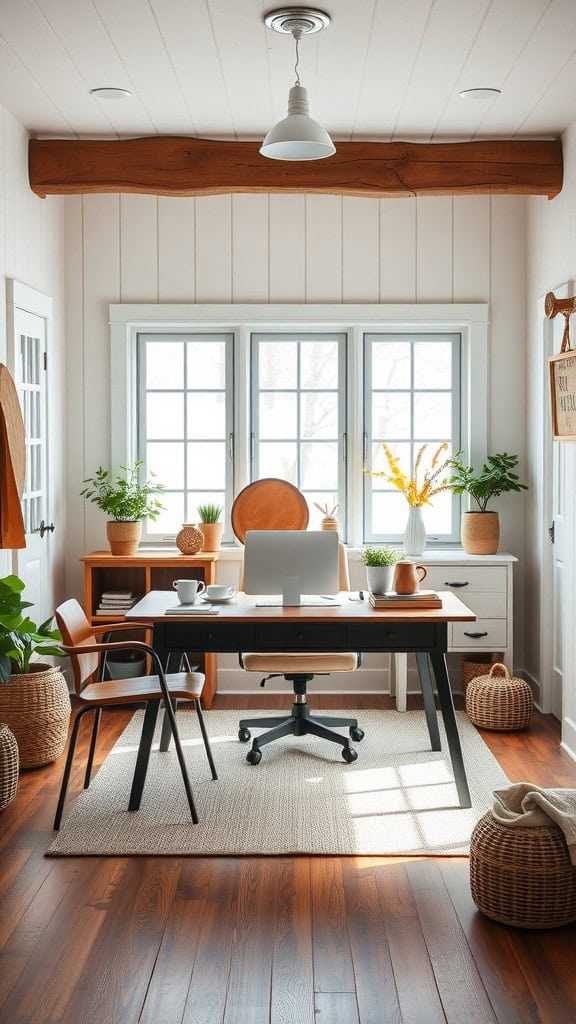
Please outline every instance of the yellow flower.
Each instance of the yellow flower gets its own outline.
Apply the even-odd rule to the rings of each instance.
[[[430,503],[430,499],[436,494],[449,489],[448,478],[438,479],[449,463],[449,458],[441,459],[442,455],[447,452],[449,447],[448,442],[443,442],[438,447],[432,458],[429,469],[421,472],[422,463],[428,444],[423,444],[418,451],[415,462],[412,476],[408,477],[400,468],[399,459],[384,441],[382,446],[388,465],[388,471],[379,471],[364,470],[368,475],[376,477],[383,477],[404,495],[410,506],[419,507]]]

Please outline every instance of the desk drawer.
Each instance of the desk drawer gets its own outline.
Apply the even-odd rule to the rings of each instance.
[[[477,649],[500,650],[507,647],[507,624],[505,619],[479,619],[475,622],[467,623],[452,623],[450,635],[450,648],[465,650]]]
[[[428,566],[428,574],[421,587],[436,590],[451,590],[466,603],[466,592],[498,592],[505,595],[507,588],[507,571],[505,566],[457,566],[453,565],[437,566]]]
[[[252,649],[254,638],[254,628],[252,624],[228,623],[223,623],[214,628],[211,623],[196,623],[192,622],[180,623],[170,623],[164,624],[163,643],[165,649],[179,651],[216,651],[224,653],[229,652],[235,653]]]
[[[403,623],[382,623],[381,627],[377,629],[361,623],[348,624],[346,649],[350,651],[375,652],[381,651],[404,652],[441,649],[440,646],[445,628],[444,624],[419,623],[415,626]]]
[[[309,622],[305,625],[294,623],[275,623],[265,624],[255,624],[254,631],[254,644],[249,647],[245,645],[242,650],[265,651],[323,652],[347,650],[345,625],[335,623],[319,623],[312,626]]]

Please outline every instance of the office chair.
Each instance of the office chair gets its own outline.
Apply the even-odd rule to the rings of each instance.
[[[364,732],[358,725],[357,719],[328,716],[311,716],[307,698],[307,684],[318,674],[353,671],[361,665],[361,654],[344,652],[338,653],[287,653],[243,653],[239,655],[241,665],[246,671],[264,673],[261,685],[269,678],[280,675],[292,683],[295,698],[289,715],[243,719],[239,723],[238,737],[241,742],[248,742],[251,738],[250,728],[270,726],[268,730],[254,739],[246,758],[249,764],[257,765],[262,759],[261,747],[284,736],[312,734],[341,745],[343,759],[349,763],[354,762],[358,756],[356,750],[350,745],[350,739],[360,742],[364,736]],[[339,585],[341,591],[349,591],[350,587],[346,547],[339,543]],[[329,726],[348,727],[350,738],[339,733]]]
[[[121,623],[91,626],[80,605],[75,599],[69,599],[56,609],[55,617],[63,639],[62,648],[71,658],[76,694],[82,705],[76,716],[70,740],[53,829],[59,829],[68,787],[80,722],[87,712],[94,711],[95,716],[84,782],[85,790],[89,787],[102,709],[116,709],[146,703],[146,710],[143,728],[153,732],[160,702],[163,701],[170,724],[193,822],[199,823],[177,727],[173,704],[178,699],[193,700],[213,780],[218,779],[202,714],[201,695],[204,684],[204,674],[196,672],[182,672],[166,675],[157,653],[145,643],[133,640],[118,642],[98,642],[98,636],[123,630],[149,629],[149,625],[142,623]],[[125,679],[101,680],[99,670],[107,653],[134,650],[150,658],[157,673]],[[129,810],[138,810],[133,804],[131,795]],[[146,766],[142,765],[138,768],[145,772]]]

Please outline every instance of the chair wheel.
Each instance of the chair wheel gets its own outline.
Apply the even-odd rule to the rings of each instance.
[[[262,752],[258,749],[252,749],[247,753],[246,759],[249,764],[255,765],[259,764],[262,758]]]
[[[248,742],[251,737],[250,729],[244,727],[239,729],[238,734],[238,738],[240,742]]]
[[[365,734],[363,730],[356,726],[349,729],[349,733],[352,740],[359,742],[363,739]]]
[[[348,746],[349,747],[343,747],[342,752],[342,757],[347,763],[351,763],[356,761],[358,757],[357,751],[353,748]]]

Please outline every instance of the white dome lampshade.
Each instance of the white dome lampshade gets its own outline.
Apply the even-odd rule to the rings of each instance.
[[[328,157],[335,153],[335,147],[328,133],[315,121],[309,115],[309,106],[307,92],[303,86],[296,84],[290,89],[288,105],[288,115],[274,126],[267,134],[260,149],[261,155],[273,159],[291,161],[317,160]]]

